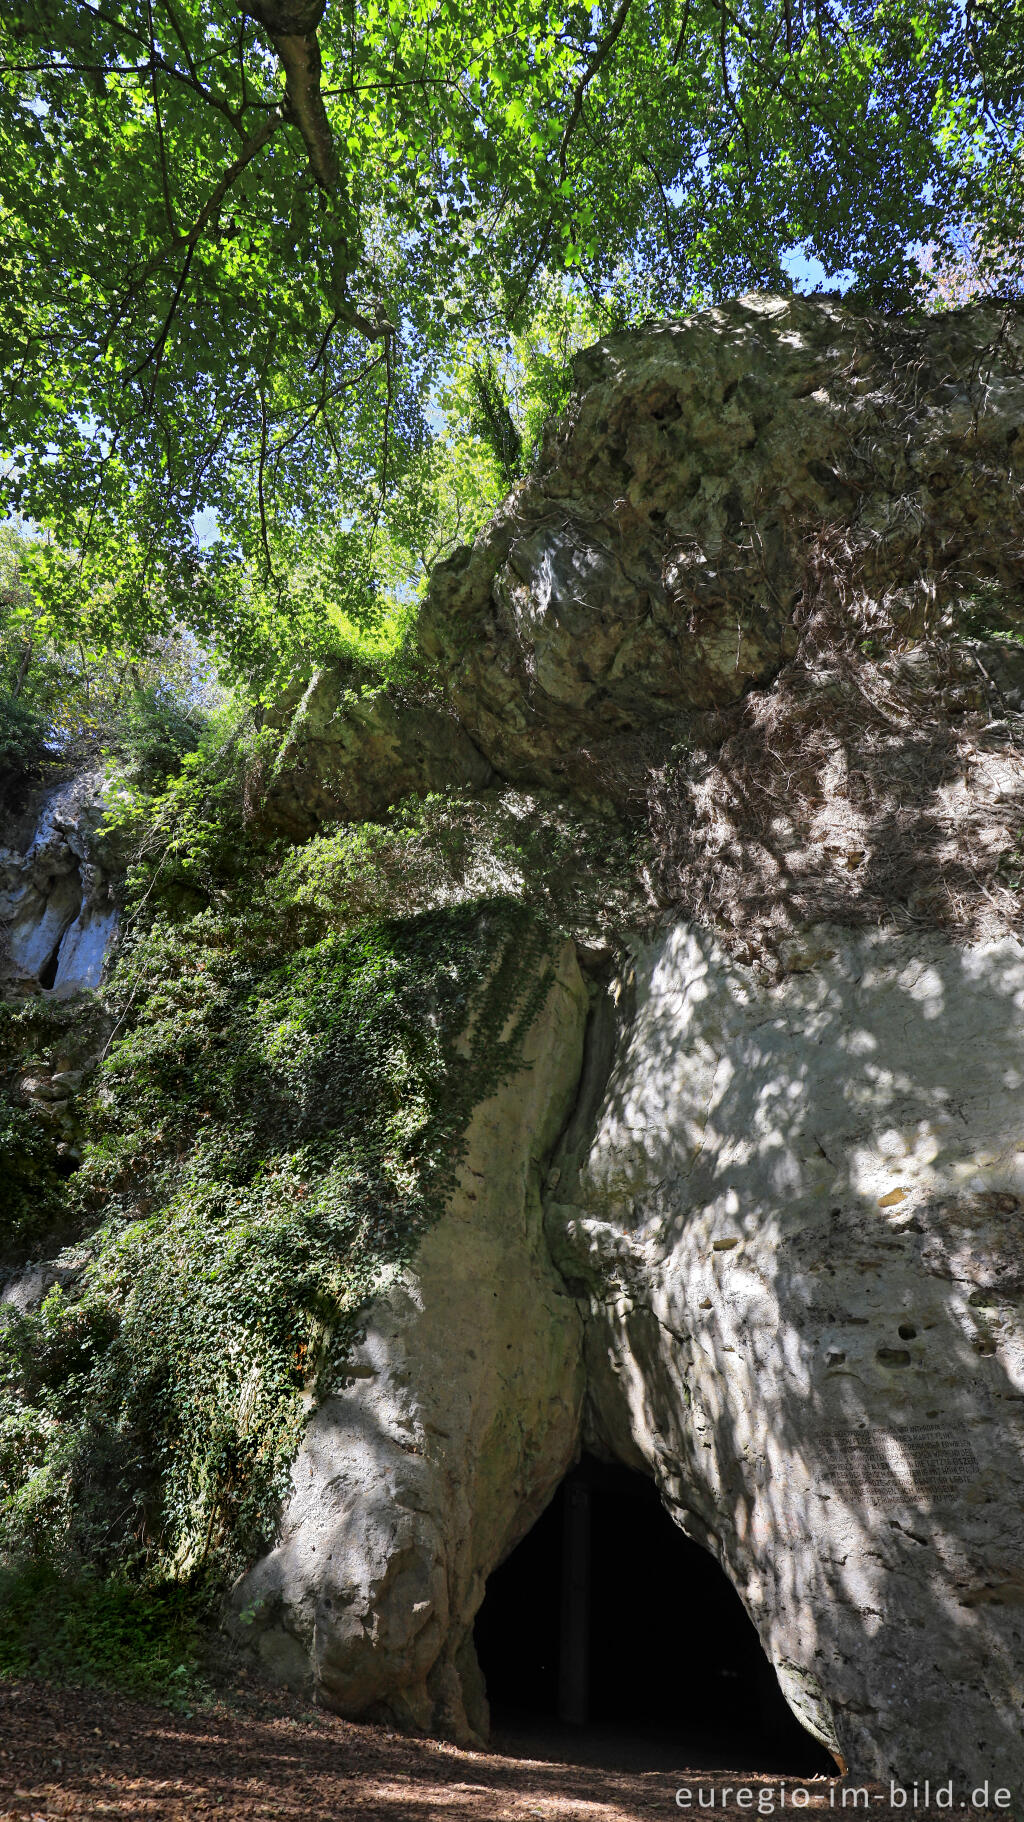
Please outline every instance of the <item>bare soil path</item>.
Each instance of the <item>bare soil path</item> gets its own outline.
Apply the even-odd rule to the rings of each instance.
[[[677,1787],[715,1787],[716,1805],[689,1809],[704,1818],[758,1815],[760,1790],[773,1790],[775,1816],[790,1822],[795,1781],[765,1774],[690,1771],[664,1762],[664,1753],[651,1752],[653,1768],[643,1769],[643,1753],[618,1753],[619,1768],[591,1762],[609,1753],[590,1751],[590,1762],[565,1763],[541,1735],[533,1743],[515,1735],[487,1752],[466,1751],[435,1741],[408,1738],[375,1726],[351,1724],[289,1698],[254,1691],[187,1715],[105,1693],[22,1683],[0,1685],[0,1822],[41,1822],[41,1818],[101,1817],[130,1822],[182,1822],[215,1817],[225,1822],[326,1822],[351,1815],[372,1822],[645,1822],[678,1816]],[[809,1812],[843,1814],[841,1785],[822,1778],[805,1783]],[[881,1820],[891,1814],[880,1786],[872,1785],[870,1815]],[[755,1791],[750,1804],[735,1805],[736,1785]],[[723,1784],[734,1791],[723,1805],[719,1799]],[[785,1807],[778,1800],[782,1783],[787,1786]]]

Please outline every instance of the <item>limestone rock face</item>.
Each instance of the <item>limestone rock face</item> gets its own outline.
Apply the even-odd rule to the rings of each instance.
[[[23,843],[0,849],[0,979],[29,989],[41,987],[62,997],[100,984],[105,957],[117,927],[111,881],[97,851],[96,832],[103,816],[100,775],[84,773],[51,791],[43,801],[35,825]]]
[[[1015,524],[1024,447],[1024,329],[1017,313],[987,304],[915,321],[856,311],[834,299],[751,295],[683,320],[652,323],[606,338],[578,358],[571,404],[549,433],[541,459],[475,541],[435,568],[410,655],[443,703],[347,693],[343,676],[324,671],[296,708],[293,734],[255,814],[273,828],[304,836],[320,818],[378,816],[401,796],[485,781],[490,767],[505,781],[571,790],[595,802],[619,804],[641,787],[646,768],[673,744],[701,738],[708,717],[771,682],[798,646],[801,626],[826,576],[854,615],[882,605],[887,620],[912,633],[948,605],[985,592],[988,624],[1019,618],[1024,572]]]
[[[322,1702],[344,1714],[380,1714],[466,1741],[487,1732],[487,1705],[472,1643],[472,1625],[490,1570],[529,1529],[575,1456],[583,1388],[580,1317],[548,1257],[543,1237],[538,1172],[569,1111],[580,1065],[587,998],[570,945],[565,945],[544,1007],[524,1041],[524,1068],[473,1114],[459,1192],[418,1251],[414,1268],[397,1277],[369,1314],[364,1342],[353,1357],[349,1386],[317,1409],[294,1467],[292,1492],[276,1547],[236,1589],[232,1603],[239,1640],[249,1640],[273,1676],[299,1686],[312,1684]]]
[[[727,957],[710,934],[679,924],[636,952],[605,1019],[610,1072],[577,1110],[551,1174],[546,1221],[554,1255],[585,1313],[589,1445],[652,1474],[676,1522],[717,1556],[741,1594],[797,1716],[860,1775],[1017,1783],[1024,1775],[1020,1698],[1024,1652],[1024,949],[1011,939],[961,949],[939,937],[817,928],[791,949],[787,977],[770,987]]]
[[[623,745],[662,727],[684,735],[708,709],[720,709],[773,676],[796,646],[795,614],[825,565],[849,572],[861,597],[883,601],[899,623],[913,629],[923,611],[983,583],[1003,583],[1020,596],[1022,577],[1017,543],[999,531],[1018,515],[1014,494],[1024,450],[1024,389],[1020,322],[991,307],[910,323],[856,312],[832,300],[752,296],[682,321],[651,324],[602,340],[578,359],[570,408],[553,428],[538,471],[521,484],[477,542],[435,570],[419,631],[423,652],[446,673],[449,699],[476,744],[502,775],[551,784],[590,777],[603,749],[615,752],[622,785]]]
[[[326,819],[378,819],[401,798],[454,785],[484,789],[492,778],[491,768],[452,713],[433,703],[395,700],[385,692],[346,697],[339,674],[328,668],[318,672],[296,703],[284,698],[276,712],[281,725],[288,725],[288,737],[272,777],[254,788],[253,821],[275,831],[304,839]]]

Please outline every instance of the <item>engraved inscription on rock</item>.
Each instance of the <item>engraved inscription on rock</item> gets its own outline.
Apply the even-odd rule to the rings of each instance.
[[[819,1433],[817,1440],[823,1483],[820,1490],[834,1492],[851,1504],[869,1503],[885,1509],[909,1506],[956,1503],[979,1473],[979,1463],[963,1426],[905,1426],[886,1431],[838,1430]]]

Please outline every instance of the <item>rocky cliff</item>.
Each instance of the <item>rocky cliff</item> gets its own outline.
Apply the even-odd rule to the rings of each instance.
[[[633,885],[560,959],[532,1013],[518,1062],[475,1109],[444,1212],[371,1303],[344,1381],[317,1406],[295,1459],[276,1540],[240,1578],[231,1600],[235,1635],[276,1675],[348,1713],[386,1714],[466,1739],[487,1728],[471,1626],[489,1574],[528,1528],[581,1447],[649,1474],[676,1523],[717,1557],[738,1590],[789,1702],[806,1727],[855,1773],[1017,1783],[1024,1775],[1019,1691],[1024,1670],[1024,1171],[1024,714],[1024,539],[1024,323],[992,304],[912,322],[849,311],[833,300],[751,299],[607,340],[581,358],[571,408],[493,524],[435,575],[418,632],[419,684],[361,697],[327,671],[283,704],[280,759],[249,791],[255,828],[294,837],[387,814],[401,798],[447,790],[455,811],[495,816],[515,789],[613,830],[640,855]]]
[[[806,1726],[855,1769],[906,1778],[929,1763],[972,1778],[997,1763],[1020,1776],[1022,1401],[1024,962],[1015,858],[1024,811],[1021,649],[990,635],[1024,625],[1021,495],[1024,401],[1020,320],[990,307],[911,324],[851,313],[833,302],[754,299],[607,340],[579,361],[576,393],[540,464],[478,541],[436,572],[420,628],[421,649],[444,687],[429,705],[434,742],[386,700],[335,713],[326,675],[306,702],[264,806],[267,817],[377,814],[410,786],[454,785],[540,784],[645,823],[654,934],[629,938],[611,981],[593,981],[587,1064],[573,1116],[546,1179],[546,1242],[581,1322],[587,1388],[577,1443],[650,1473],[678,1524],[714,1552],[740,1591],[789,1701]],[[294,1532],[244,1590],[273,1581],[275,1623],[305,1642],[325,1583],[298,1562]],[[465,1648],[468,1607],[535,1506],[524,1495],[522,1522],[495,1526],[484,1560],[454,1526],[455,1585],[476,1591],[452,1616],[434,1662]],[[382,1389],[421,1331],[420,1298],[447,1307],[425,1271],[400,1341],[392,1308],[381,1312],[368,1367]],[[422,1447],[472,1504],[472,1449],[431,1431],[423,1410]],[[405,1675],[406,1635],[392,1645],[382,1620],[359,1645],[384,1667],[365,1682],[366,1699]],[[363,1615],[373,1527],[359,1520],[346,1532],[347,1595]],[[300,1472],[325,1487],[359,1473],[337,1428],[333,1449]],[[454,1356],[452,1406],[474,1399],[480,1364]],[[540,1298],[531,1319],[539,1360],[550,1360],[551,1316]],[[287,1524],[315,1524],[303,1489]],[[426,1586],[435,1556],[421,1546],[416,1558]],[[360,1708],[360,1677],[337,1699]]]

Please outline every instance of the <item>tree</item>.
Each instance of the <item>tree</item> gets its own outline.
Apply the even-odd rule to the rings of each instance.
[[[978,246],[1022,244],[1022,108],[1020,8],[967,0],[619,0],[617,7],[539,0],[35,0],[9,0],[0,29],[4,107],[0,121],[0,325],[5,503],[53,532],[36,554],[35,588],[56,621],[73,617],[135,642],[175,618],[228,642],[238,669],[255,663],[268,627],[331,590],[354,617],[374,613],[374,552],[383,515],[432,437],[427,402],[470,340],[499,353],[529,320],[539,288],[555,286],[616,322],[643,308],[671,311],[755,285],[787,287],[785,254],[801,246],[876,302],[905,302],[913,285],[915,243],[943,246],[952,222],[971,221]],[[497,425],[502,407],[489,354],[478,368],[477,407]],[[199,512],[215,512],[220,536],[204,549],[194,530]],[[517,459],[505,425],[504,469]]]

